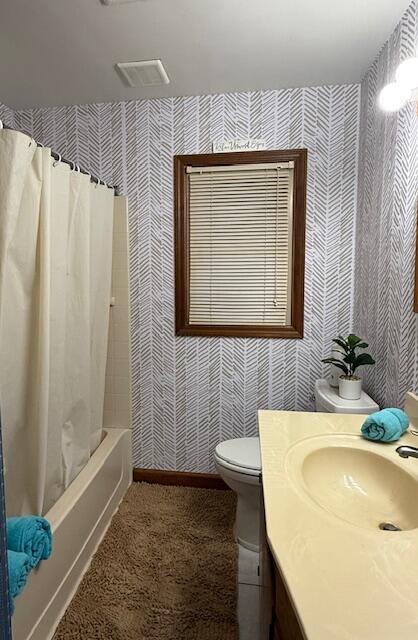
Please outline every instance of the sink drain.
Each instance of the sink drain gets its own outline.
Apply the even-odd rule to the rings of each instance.
[[[398,527],[391,523],[384,522],[379,524],[379,529],[387,531],[402,531],[402,529]]]

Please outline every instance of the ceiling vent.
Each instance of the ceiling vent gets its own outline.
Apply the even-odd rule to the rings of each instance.
[[[161,60],[150,60],[146,61],[119,63],[115,64],[117,69],[127,86],[132,87],[143,87],[156,86],[165,84],[169,84],[170,80],[162,64]]]

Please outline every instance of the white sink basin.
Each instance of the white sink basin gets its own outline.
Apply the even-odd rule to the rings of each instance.
[[[385,445],[372,445],[359,437],[340,434],[336,435],[312,437],[295,444],[289,451],[286,457],[287,471],[296,488],[316,505],[335,517],[358,527],[376,530],[392,525],[401,530],[409,530],[418,528],[418,481],[400,466],[402,463],[392,448]],[[381,453],[376,451],[376,446],[382,446]]]

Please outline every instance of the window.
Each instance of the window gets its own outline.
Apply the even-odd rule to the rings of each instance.
[[[303,337],[303,296],[304,274],[305,206],[307,151],[303,150],[287,150],[180,156],[175,156],[176,274],[176,335],[233,336],[299,338]]]

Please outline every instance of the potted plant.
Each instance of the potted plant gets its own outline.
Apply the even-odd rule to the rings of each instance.
[[[332,341],[340,347],[343,353],[343,360],[332,357],[324,359],[321,362],[331,364],[344,372],[339,378],[339,395],[343,398],[351,400],[355,400],[361,398],[362,382],[361,377],[356,376],[355,373],[358,368],[365,365],[374,365],[375,361],[370,354],[364,352],[359,354],[355,353],[359,349],[365,349],[369,345],[359,337],[351,333],[347,338],[340,336]]]

